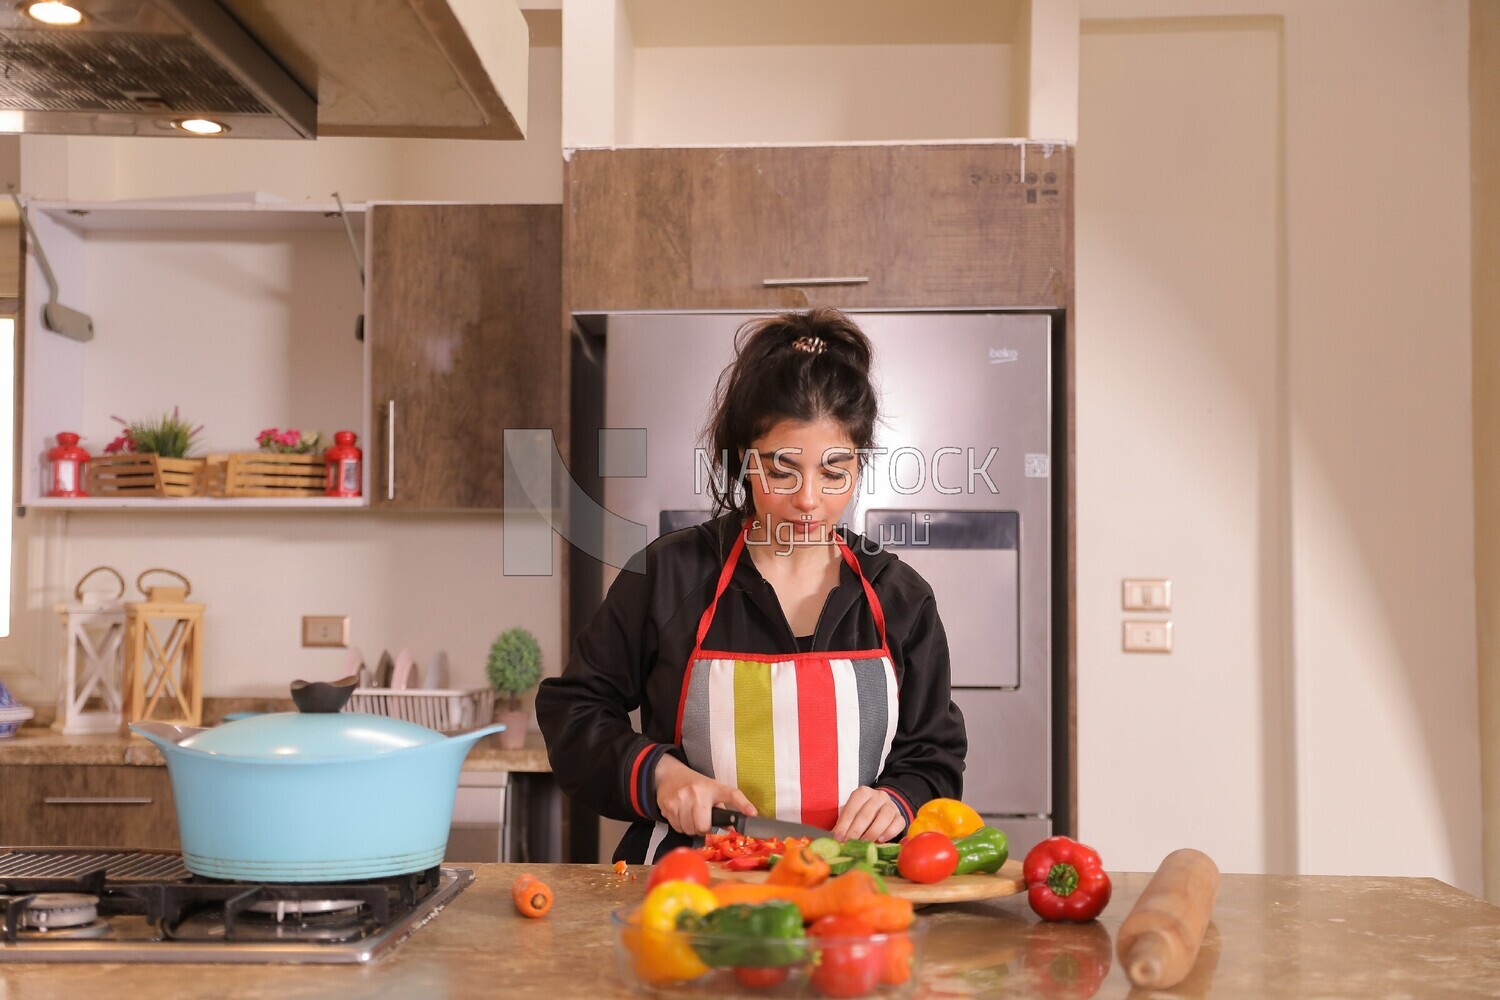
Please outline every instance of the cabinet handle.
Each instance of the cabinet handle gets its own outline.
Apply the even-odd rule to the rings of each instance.
[[[869,276],[834,276],[831,277],[773,278],[765,278],[762,283],[764,287],[847,285],[866,284],[870,281]]]
[[[153,801],[153,797],[72,797],[62,796],[54,797],[50,796],[44,798],[44,804],[51,805],[150,805]]]
[[[388,401],[387,416],[387,478],[386,499],[392,502],[395,498],[395,450],[394,446],[396,401],[392,398]]]

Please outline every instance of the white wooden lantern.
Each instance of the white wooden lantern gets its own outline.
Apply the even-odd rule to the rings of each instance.
[[[115,732],[121,724],[123,707],[123,672],[126,613],[123,601],[125,582],[117,570],[101,565],[87,572],[75,586],[74,603],[57,605],[64,631],[65,652],[61,662],[55,727],[68,734]],[[102,572],[112,574],[118,582],[117,592],[112,594],[107,590],[85,589],[84,585],[93,575]]]

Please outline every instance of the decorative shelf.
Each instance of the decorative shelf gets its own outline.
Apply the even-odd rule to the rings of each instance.
[[[166,511],[200,510],[293,509],[366,509],[370,506],[367,497],[351,498],[311,497],[307,498],[225,498],[203,497],[163,498],[39,498],[23,505],[30,508],[78,511],[89,510],[150,509]]]

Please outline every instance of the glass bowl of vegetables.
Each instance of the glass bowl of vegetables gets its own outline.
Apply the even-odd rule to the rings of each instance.
[[[768,901],[760,903],[734,903],[705,910],[686,905],[667,915],[644,904],[612,913],[616,963],[620,976],[638,992],[648,996],[783,997],[898,997],[910,995],[919,981],[926,927],[920,918],[901,931],[878,933],[859,914],[831,914],[805,925],[797,904],[787,901]]]

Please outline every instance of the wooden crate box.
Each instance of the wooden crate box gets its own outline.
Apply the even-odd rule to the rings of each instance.
[[[204,458],[166,458],[153,454],[118,454],[97,456],[90,459],[88,479],[88,495],[96,497],[186,497],[198,495],[202,488]]]
[[[247,452],[208,455],[206,476],[206,495],[226,497],[312,497],[325,495],[325,459],[320,455]]]

